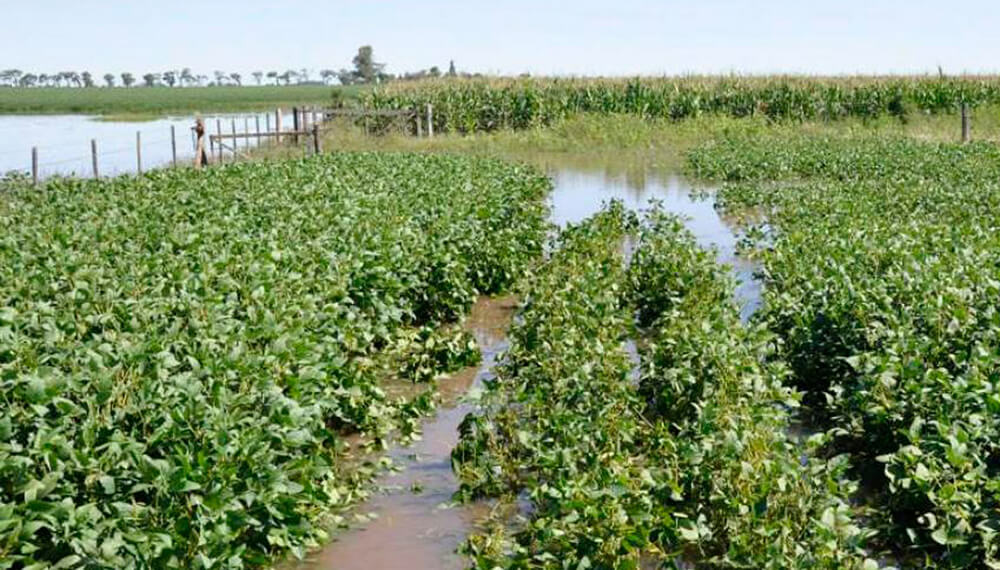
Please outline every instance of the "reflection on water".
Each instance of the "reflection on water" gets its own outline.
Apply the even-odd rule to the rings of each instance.
[[[752,277],[760,265],[736,255],[737,230],[723,220],[714,206],[711,188],[700,188],[675,174],[658,174],[646,171],[640,174],[629,170],[618,172],[586,172],[578,170],[552,169],[550,175],[556,184],[550,198],[553,222],[559,225],[580,222],[598,211],[604,203],[613,199],[621,200],[627,208],[637,211],[649,207],[651,199],[660,202],[665,209],[683,217],[689,230],[693,233],[700,245],[717,250],[719,262],[730,266],[738,283],[736,295],[744,321],[760,306],[761,291],[760,282]]]
[[[440,388],[446,403],[423,426],[423,438],[409,447],[395,449],[388,454],[403,469],[379,482],[387,489],[359,508],[360,513],[376,513],[378,518],[364,526],[343,532],[334,542],[304,561],[288,565],[294,568],[351,569],[398,568],[417,569],[464,568],[468,563],[455,553],[456,548],[488,513],[489,504],[447,506],[458,484],[451,470],[450,453],[458,439],[457,427],[473,406],[456,402],[459,396],[488,376],[499,352],[506,348],[505,332],[512,319],[517,302],[512,298],[494,300],[480,300],[465,325],[475,334],[484,356],[480,367],[468,369],[442,382]],[[645,171],[587,171],[577,168],[548,168],[555,185],[550,197],[551,221],[558,225],[581,221],[598,211],[608,200],[619,199],[630,209],[639,210],[648,207],[650,200],[659,200],[665,209],[682,216],[701,245],[717,249],[719,261],[730,265],[741,284],[736,294],[745,318],[759,305],[760,285],[751,278],[756,266],[735,256],[737,236],[715,211],[710,195],[699,199],[708,189],[695,189],[684,178]],[[633,359],[639,358],[634,342],[626,347]]]

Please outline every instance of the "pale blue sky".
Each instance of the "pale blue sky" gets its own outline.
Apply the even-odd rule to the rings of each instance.
[[[393,73],[437,65],[446,70],[450,58],[463,70],[502,74],[618,75],[740,72],[863,73],[935,72],[939,64],[949,73],[1000,71],[1000,0],[945,2],[938,0],[827,0],[819,6],[809,0],[771,0],[752,2],[729,0],[652,1],[440,0],[409,1],[231,0],[0,0],[0,67],[36,71],[89,70],[95,73],[162,71],[186,66],[208,75],[216,69],[246,73],[255,70],[346,68],[358,46],[368,42]]]

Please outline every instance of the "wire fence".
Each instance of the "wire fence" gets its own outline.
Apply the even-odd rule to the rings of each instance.
[[[30,136],[49,138],[49,142],[32,146],[29,152],[12,147],[8,138],[8,148],[0,148],[0,175],[11,171],[30,176],[35,183],[52,176],[100,177],[139,173],[156,168],[194,164],[198,144],[194,129],[196,117],[153,121],[138,128],[131,122],[82,122],[90,119],[75,117],[48,117],[54,122],[40,135],[36,133]],[[355,109],[351,110],[302,107],[263,113],[209,116],[204,118],[205,150],[211,163],[225,163],[245,158],[250,151],[262,145],[284,145],[303,146],[303,152],[320,152],[319,133],[326,128],[325,123],[333,119],[349,117],[363,125],[368,134],[378,134],[376,126],[398,118],[415,136],[432,135],[432,108],[427,106],[425,123],[422,109],[380,110]],[[90,126],[99,132],[88,137],[83,131]],[[70,122],[64,129],[58,120]],[[24,140],[15,132],[14,141]]]

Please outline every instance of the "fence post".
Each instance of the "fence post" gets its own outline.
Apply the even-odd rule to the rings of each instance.
[[[195,152],[196,156],[194,165],[196,170],[208,165],[208,158],[205,153],[204,142],[204,136],[205,132],[203,120],[197,117],[194,132],[197,137],[197,140],[195,146]]]
[[[176,139],[175,126],[171,124],[171,138],[172,160],[172,164],[175,168],[177,165],[177,150]]]
[[[961,115],[962,143],[968,143],[971,139],[971,119],[968,106],[966,103],[962,103],[961,108]]]
[[[218,138],[216,142],[218,143],[218,160],[219,164],[224,164],[224,154],[221,137],[222,133],[221,128],[221,119],[217,119],[217,132]]]
[[[231,119],[231,129],[233,137],[232,138],[232,149],[234,162],[237,156],[237,148],[238,148],[236,135],[237,135],[235,119]]]
[[[136,135],[136,150],[137,168],[137,172],[140,176],[142,173],[141,146],[141,132],[137,130]]]
[[[92,159],[92,163],[93,175],[95,179],[99,178],[98,161],[98,156],[96,139],[92,139],[91,142]]]
[[[321,154],[321,145],[319,135],[319,130],[318,126],[314,122],[312,127],[312,131],[314,151],[315,156]]]
[[[432,104],[428,103],[426,107],[427,119],[427,134],[428,138],[433,138],[434,134],[433,119],[433,108]]]
[[[296,134],[293,135],[293,143],[296,144],[298,143],[298,132],[300,127],[299,120],[299,112],[297,107],[292,107],[293,119],[293,130]]]
[[[261,135],[260,126],[259,115],[255,115],[255,124],[256,140],[259,147],[261,143]]]
[[[33,185],[37,186],[38,182],[38,151],[37,147],[32,147],[31,154],[31,159],[32,177]]]
[[[277,107],[275,114],[275,130],[277,134],[275,139],[277,143],[281,144],[281,133],[282,126],[281,115],[281,109]]]

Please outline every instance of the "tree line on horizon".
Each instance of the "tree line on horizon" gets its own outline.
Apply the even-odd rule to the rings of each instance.
[[[319,79],[314,79],[308,68],[264,71],[253,71],[250,75],[256,85],[271,84],[276,85],[352,85],[375,84],[398,80],[406,81],[446,76],[456,77],[460,75],[466,77],[477,76],[481,74],[458,73],[452,60],[446,73],[437,66],[397,75],[384,72],[386,64],[375,61],[373,47],[365,45],[360,48],[352,60],[353,68],[323,69],[318,72]],[[163,72],[150,72],[137,76],[130,72],[104,73],[101,86],[110,88],[119,86],[129,88],[134,86],[159,87],[243,86],[245,77],[240,73],[215,70],[212,75],[196,74],[188,67],[178,70],[170,70]],[[89,71],[62,71],[55,73],[32,73],[12,68],[0,71],[0,86],[13,87],[53,87],[88,88],[97,87],[99,79]]]

